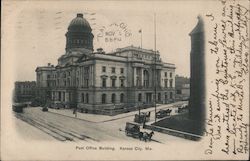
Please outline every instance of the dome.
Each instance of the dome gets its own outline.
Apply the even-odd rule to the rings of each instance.
[[[68,27],[68,31],[75,31],[79,32],[79,31],[81,32],[92,31],[92,30],[88,21],[84,18],[83,19],[83,15],[82,13],[78,13],[76,18],[73,19],[70,23]]]
[[[76,18],[73,19],[69,24],[67,33],[65,34],[66,38],[66,51],[70,50],[71,49],[83,48],[86,49],[93,51],[93,41],[94,35],[92,34],[92,30],[89,23],[88,22],[84,17],[83,19],[83,14],[79,13],[78,13]]]

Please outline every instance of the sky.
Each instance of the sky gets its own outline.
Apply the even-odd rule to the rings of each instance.
[[[197,1],[189,1],[185,2],[181,1],[110,1],[44,1],[24,1],[12,3],[5,1],[2,15],[3,29],[2,36],[4,40],[3,45],[4,56],[8,55],[8,59],[11,59],[14,76],[15,81],[21,81],[36,80],[35,70],[37,66],[44,66],[48,63],[56,65],[59,57],[65,53],[65,45],[66,41],[65,34],[70,21],[75,18],[77,13],[83,13],[85,19],[90,23],[94,37],[94,50],[100,47],[107,52],[115,51],[116,49],[132,45],[137,47],[141,46],[141,37],[142,39],[142,47],[146,49],[154,49],[154,13],[156,24],[156,48],[160,53],[162,61],[169,63],[174,63],[176,66],[176,74],[184,76],[189,76],[190,57],[190,51],[191,43],[189,34],[197,23],[197,17],[207,6]],[[104,39],[115,38],[104,33],[108,32],[112,35],[112,31],[118,31],[114,34],[121,34],[117,38],[121,41],[111,42]],[[138,32],[142,29],[142,33]]]

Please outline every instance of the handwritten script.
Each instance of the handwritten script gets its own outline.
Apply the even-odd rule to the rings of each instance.
[[[205,154],[223,153],[227,155],[249,154],[249,74],[249,12],[248,5],[244,5],[235,1],[218,1],[221,9],[218,13],[208,13],[205,18],[209,25],[209,32],[206,43],[208,44],[208,57],[213,58],[209,61],[213,61],[210,72],[211,73],[208,84],[214,88],[209,89],[208,102],[208,108],[206,124],[206,130],[205,134],[208,139],[209,144],[205,150]]]

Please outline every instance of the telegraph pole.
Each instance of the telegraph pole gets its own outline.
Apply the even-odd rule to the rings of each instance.
[[[155,112],[155,123],[157,118],[156,117],[156,80],[157,82],[156,75],[156,58],[157,54],[156,49],[156,13],[154,13],[154,45],[155,57],[154,62],[155,60],[154,65],[154,98]]]

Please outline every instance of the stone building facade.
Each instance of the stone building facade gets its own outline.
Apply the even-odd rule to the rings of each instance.
[[[77,17],[71,21],[66,34],[66,52],[59,58],[56,66],[49,64],[43,67],[37,67],[36,71],[37,77],[37,88],[39,88],[38,96],[46,101],[48,101],[53,105],[61,104],[65,107],[76,108],[80,111],[85,112],[105,114],[111,115],[128,111],[133,110],[138,107],[148,107],[154,105],[154,95],[156,87],[156,103],[169,103],[174,101],[175,97],[175,65],[162,62],[158,51],[148,50],[130,46],[118,49],[114,52],[106,53],[100,48],[95,53],[93,50],[93,37],[92,30],[89,24],[82,14],[77,14]]]

